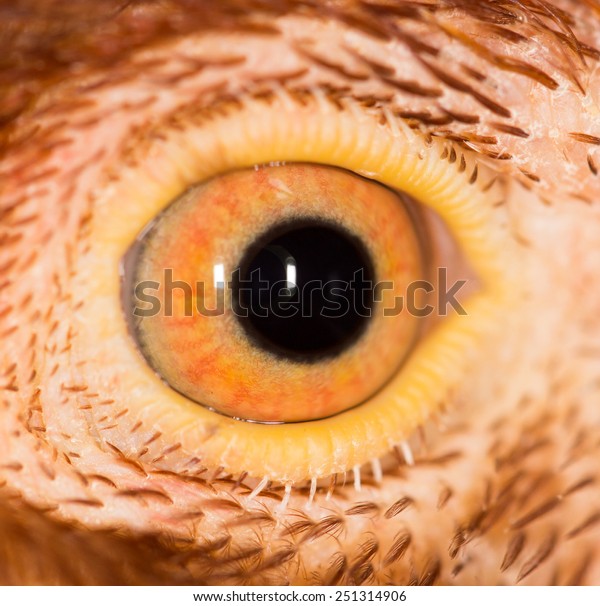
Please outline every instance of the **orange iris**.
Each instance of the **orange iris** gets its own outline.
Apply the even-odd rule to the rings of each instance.
[[[241,170],[213,178],[185,192],[144,231],[135,263],[134,286],[137,299],[150,303],[135,310],[135,333],[147,361],[171,387],[198,403],[234,418],[266,422],[304,421],[327,417],[366,401],[394,375],[410,351],[418,332],[419,321],[399,299],[405,299],[409,284],[424,277],[422,252],[411,214],[397,194],[383,186],[343,170],[317,165],[294,164]],[[368,318],[354,340],[333,354],[314,356],[288,356],[256,339],[236,308],[237,296],[231,285],[232,276],[259,239],[280,226],[311,223],[332,226],[360,242],[370,260],[375,286],[371,291],[372,302]],[[288,285],[294,287],[295,272]]]

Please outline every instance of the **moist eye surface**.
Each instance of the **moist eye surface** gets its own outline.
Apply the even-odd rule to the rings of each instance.
[[[236,419],[270,422],[303,421],[331,416],[366,401],[387,382],[406,358],[417,335],[418,318],[397,301],[414,280],[424,277],[420,237],[404,200],[389,189],[350,172],[326,166],[292,164],[234,171],[192,187],[144,229],[125,266],[134,266],[133,298],[126,294],[125,301],[134,299],[134,335],[148,364],[171,387],[198,404]]]

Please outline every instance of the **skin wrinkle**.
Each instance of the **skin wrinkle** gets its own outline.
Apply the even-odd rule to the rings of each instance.
[[[0,68],[3,112],[0,274],[4,292],[0,320],[2,388],[0,464],[3,489],[0,550],[7,562],[2,582],[93,582],[268,583],[285,582],[598,583],[598,484],[593,463],[598,454],[598,346],[597,242],[600,220],[596,198],[600,187],[593,169],[595,137],[599,135],[596,62],[600,33],[594,3],[432,2],[426,11],[409,2],[329,5],[321,11],[307,3],[263,3],[248,17],[236,11],[245,3],[133,3],[126,5],[44,2],[1,7],[8,17],[4,33],[11,49]],[[530,276],[529,303],[521,317],[507,319],[506,340],[489,345],[468,381],[447,405],[446,430],[430,429],[415,468],[393,467],[379,487],[367,476],[360,494],[341,478],[331,500],[304,511],[308,487],[295,491],[283,520],[274,512],[284,488],[274,485],[252,503],[245,498],[252,486],[250,479],[230,478],[182,455],[172,440],[149,427],[130,425],[130,451],[110,442],[110,432],[129,423],[126,411],[110,395],[116,385],[97,395],[86,388],[87,366],[70,363],[71,317],[82,303],[68,293],[73,258],[85,252],[94,190],[104,183],[106,167],[143,158],[149,133],[159,137],[165,118],[183,126],[196,105],[214,106],[240,94],[265,95],[281,85],[304,96],[321,87],[332,102],[348,94],[368,104],[384,104],[415,128],[482,153],[482,161],[499,170],[506,193],[497,211],[521,245]],[[44,374],[60,376],[59,386],[27,393],[42,342],[45,346]],[[498,63],[477,44],[512,60]],[[529,60],[537,71],[505,68]],[[41,554],[35,567],[30,564],[31,553]],[[111,137],[101,137],[109,120]]]

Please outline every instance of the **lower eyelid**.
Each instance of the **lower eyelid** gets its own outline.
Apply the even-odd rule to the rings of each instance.
[[[79,336],[72,355],[84,357],[89,346],[95,351],[98,370],[90,389],[102,392],[102,385],[118,385],[123,407],[130,412],[117,429],[109,431],[111,444],[130,450],[131,438],[125,428],[126,422],[156,428],[182,447],[180,452],[201,457],[203,464],[234,474],[244,473],[290,484],[345,471],[387,453],[396,444],[404,440],[435,413],[447,392],[459,379],[478,340],[496,324],[509,290],[512,246],[499,229],[492,209],[493,194],[481,190],[494,177],[479,166],[476,182],[472,179],[477,157],[457,152],[459,161],[449,164],[447,144],[436,140],[429,142],[384,110],[366,110],[350,99],[342,101],[346,109],[340,110],[319,93],[300,103],[282,93],[264,102],[248,98],[196,127],[192,119],[184,130],[162,132],[148,155],[135,167],[121,169],[118,180],[98,196],[89,237],[95,252],[79,261],[80,290],[86,294],[86,305],[79,311]],[[396,378],[369,403],[331,418],[308,423],[274,426],[241,424],[196,406],[161,383],[144,362],[129,339],[120,306],[119,262],[139,230],[173,199],[191,185],[222,171],[272,161],[311,161],[343,167],[407,192],[440,214],[461,245],[483,284],[482,292],[470,298],[468,316],[447,318],[422,342]]]

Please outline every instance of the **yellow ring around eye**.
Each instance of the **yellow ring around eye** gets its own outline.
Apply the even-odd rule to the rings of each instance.
[[[110,182],[97,196],[91,227],[92,254],[81,258],[78,279],[87,303],[79,310],[80,328],[75,349],[81,348],[81,356],[94,351],[99,384],[117,385],[132,421],[155,427],[204,464],[234,474],[248,472],[251,476],[292,483],[345,471],[383,455],[431,417],[462,376],[480,338],[497,326],[508,305],[513,257],[512,243],[498,226],[489,194],[484,191],[492,176],[479,165],[479,179],[472,178],[477,157],[466,153],[463,161],[448,161],[447,144],[438,140],[429,141],[386,112],[366,109],[349,99],[341,110],[317,93],[299,104],[285,94],[266,101],[248,98],[204,119],[201,112],[183,128],[165,129],[137,164],[120,168],[118,180]],[[129,335],[120,302],[120,261],[144,225],[191,185],[228,170],[274,161],[290,161],[320,163],[345,168],[403,191],[435,210],[446,222],[480,278],[482,289],[468,300],[467,316],[449,316],[418,344],[409,359],[387,386],[363,405],[323,420],[277,425],[252,424],[227,418],[199,406],[165,386],[147,365]],[[121,444],[127,446],[129,438],[123,434]]]

